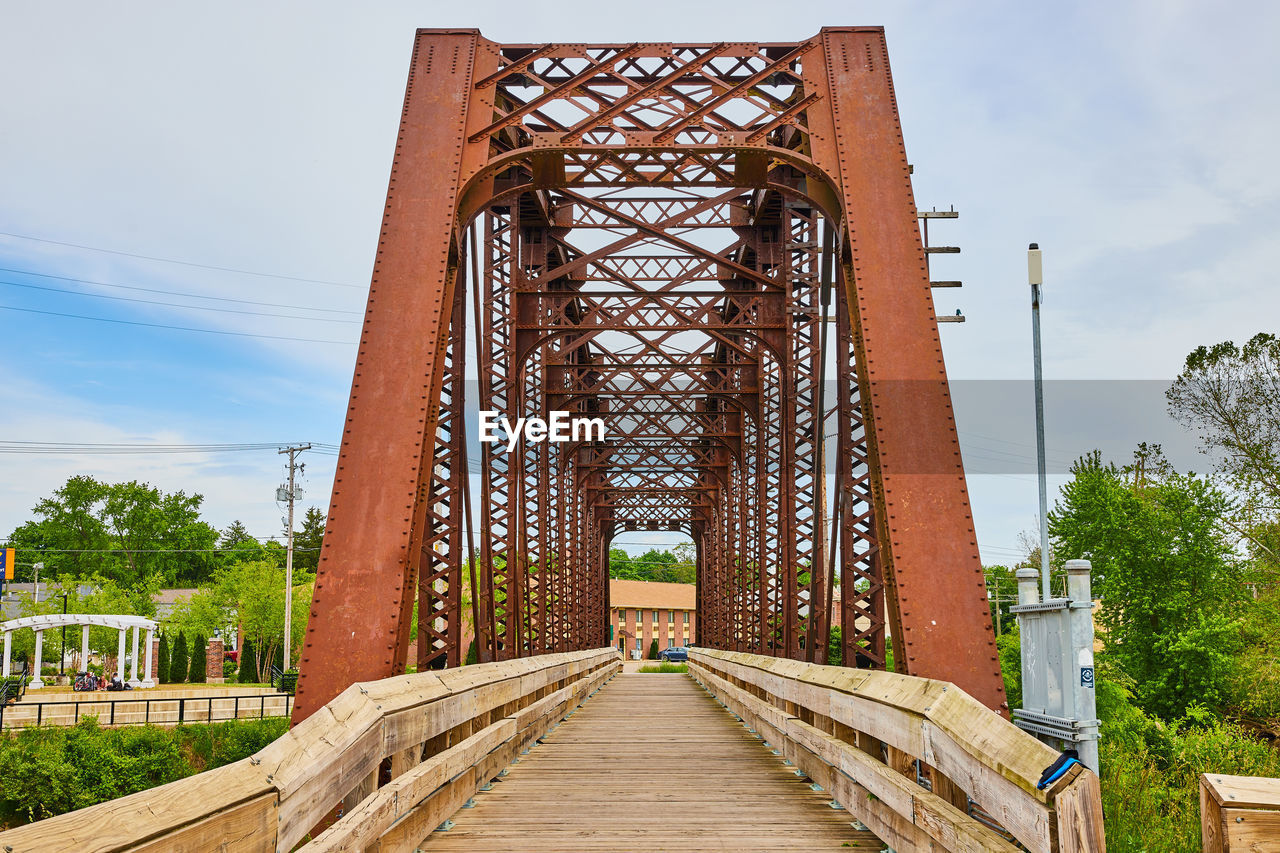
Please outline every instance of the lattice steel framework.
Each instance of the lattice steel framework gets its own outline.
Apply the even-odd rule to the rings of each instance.
[[[824,663],[837,585],[846,663],[884,667],[889,633],[898,671],[946,678],[999,709],[1004,698],[883,34],[879,28],[830,28],[800,43],[636,44],[495,44],[474,31],[420,30],[417,37],[298,687],[296,719],[306,716],[354,680],[390,676],[405,668],[413,606],[418,601],[417,667],[457,666],[472,628],[480,661],[608,644],[608,548],[620,530],[678,530],[693,539],[698,561],[698,643]],[[605,440],[470,445],[476,406],[514,419],[564,411],[605,421]],[[478,478],[478,516],[471,530],[471,480]]]

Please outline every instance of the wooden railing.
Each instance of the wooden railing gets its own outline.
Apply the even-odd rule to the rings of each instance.
[[[1199,776],[1203,853],[1263,853],[1267,851],[1280,851],[1280,778],[1248,777],[1210,773]]]
[[[1002,718],[959,689],[944,682],[889,673],[824,666],[741,653],[691,649],[689,671],[700,684],[894,850],[1000,851],[1017,852],[1015,840],[1034,853],[1079,853],[1105,850],[1098,778],[1078,765],[1043,792],[1035,787],[1043,771],[1059,754]]]
[[[342,803],[343,816],[300,849],[309,852],[345,850],[409,851],[534,741],[622,668],[616,648],[606,648],[414,674],[354,685],[267,747],[248,759],[156,788],[0,833],[0,849],[8,853],[79,851],[290,851]]]

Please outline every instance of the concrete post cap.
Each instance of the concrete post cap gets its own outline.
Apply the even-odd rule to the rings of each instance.
[[[1089,573],[1091,570],[1091,562],[1086,559],[1068,560],[1065,565],[1069,573]]]
[[[1031,568],[1023,567],[1025,568],[1019,568],[1016,572],[1016,576],[1019,580],[1039,578],[1039,569]]]

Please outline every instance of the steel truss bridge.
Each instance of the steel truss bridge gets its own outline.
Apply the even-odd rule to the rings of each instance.
[[[1096,776],[1080,768],[1043,790],[1036,779],[1056,753],[1009,723],[921,236],[882,29],[830,27],[802,42],[495,44],[473,29],[417,32],[300,673],[292,731],[250,759],[180,782],[0,834],[6,850],[293,850],[319,850],[596,849],[677,844],[683,849],[831,849],[1100,851],[1104,846]],[[676,531],[693,540],[697,565],[697,638],[688,676],[622,675],[609,621],[608,550],[627,531]],[[685,819],[655,813],[656,825],[616,826],[639,769],[663,756],[685,756],[693,806]],[[477,409],[515,420],[561,412],[605,422],[606,436],[567,442],[474,443]],[[826,666],[827,638],[838,605],[845,667]],[[479,664],[462,667],[470,628]],[[407,660],[416,615],[416,661]],[[674,825],[685,840],[658,836]]]

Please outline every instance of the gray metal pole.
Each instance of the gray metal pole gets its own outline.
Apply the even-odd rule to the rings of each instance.
[[[1041,599],[1046,601],[1051,597],[1047,521],[1047,486],[1043,394],[1040,317],[1041,286],[1043,282],[1041,252],[1037,243],[1030,243],[1028,253],[1028,277],[1032,292],[1032,304],[1034,371],[1039,502],[1041,565]]]

